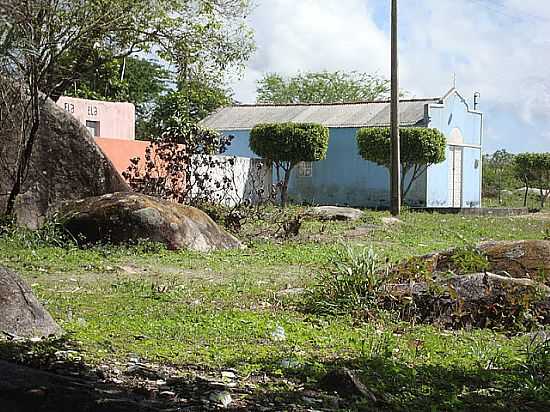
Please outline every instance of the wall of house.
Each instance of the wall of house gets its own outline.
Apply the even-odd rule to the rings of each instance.
[[[244,201],[255,203],[261,202],[270,193],[272,181],[272,169],[265,166],[263,160],[247,157],[215,156],[217,161],[215,166],[208,167],[209,180],[206,185],[207,190],[214,194],[216,203],[233,206]],[[151,142],[130,140],[102,138],[96,138],[95,141],[121,174],[129,168],[132,158],[141,158],[138,166],[140,170],[144,170],[144,161],[147,148]],[[203,161],[197,155],[195,164],[197,165],[196,173],[206,172],[206,168],[199,165],[213,163]],[[223,183],[227,177],[230,181],[229,187]],[[217,183],[225,190],[217,190]]]
[[[62,96],[57,101],[58,105],[78,119],[84,125],[88,128],[94,137],[111,138],[129,140],[135,139],[135,109],[134,105],[130,103],[126,103],[99,101]]]
[[[215,157],[216,161],[214,166],[210,161],[206,161],[198,158],[206,156],[194,156],[196,159],[195,164],[208,166],[200,166],[194,171],[200,174],[207,173],[209,178],[202,189],[190,183],[192,188],[191,192],[204,193],[204,189],[211,194],[211,201],[217,204],[221,204],[231,207],[240,204],[244,202],[252,204],[256,204],[268,199],[271,190],[272,180],[272,169],[266,165],[263,160],[255,158],[227,156],[219,155]],[[227,178],[230,183],[226,186]]]
[[[131,164],[130,160],[134,158],[144,159],[146,150],[149,145],[149,141],[142,141],[122,139],[102,138],[97,138],[94,140],[111,161],[117,170],[122,174]]]
[[[330,128],[329,145],[326,159],[312,164],[311,176],[301,176],[299,165],[294,169],[289,188],[289,196],[293,201],[314,204],[347,205],[362,207],[389,207],[389,173],[386,168],[364,160],[358,153],[356,138],[357,128]],[[248,147],[249,137],[249,131],[242,131],[227,131],[223,133],[235,137],[227,153],[231,155],[257,157]],[[413,205],[420,206],[425,205],[425,187],[426,179],[423,175],[413,186],[407,200]],[[276,180],[276,173],[272,174]]]
[[[429,168],[427,174],[427,207],[452,207],[449,185],[449,173],[451,154],[450,145],[461,147],[463,151],[462,158],[462,192],[461,207],[479,207],[481,203],[481,195],[482,117],[480,113],[469,111],[467,105],[458,94],[454,93],[447,98],[444,105],[432,104],[429,108],[429,127],[437,128],[445,134],[448,144],[445,161]]]

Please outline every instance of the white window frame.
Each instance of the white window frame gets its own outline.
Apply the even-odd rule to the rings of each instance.
[[[306,162],[304,161],[299,163],[299,177],[312,177],[313,171],[313,162]]]

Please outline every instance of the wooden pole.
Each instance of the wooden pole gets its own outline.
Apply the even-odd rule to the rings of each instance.
[[[400,148],[399,125],[399,99],[398,44],[398,0],[392,0],[391,9],[391,103],[390,112],[391,134],[392,145],[391,156],[391,214],[399,217],[401,209],[401,179]]]

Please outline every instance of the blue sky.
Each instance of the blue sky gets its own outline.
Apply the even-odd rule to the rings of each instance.
[[[489,152],[502,148],[515,153],[525,151],[550,151],[550,0],[400,0],[400,31],[401,87],[408,92],[410,97],[427,97],[442,96],[452,85],[455,72],[459,91],[470,101],[475,91],[481,92],[480,108],[485,114],[484,151]],[[299,71],[336,70],[354,70],[380,74],[389,77],[389,0],[256,0],[257,5],[249,21],[256,32],[257,50],[243,74],[242,79],[234,83],[235,97],[244,104],[254,102],[256,81],[266,72],[292,74]]]

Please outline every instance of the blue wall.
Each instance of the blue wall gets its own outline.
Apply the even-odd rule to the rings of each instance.
[[[364,160],[359,156],[356,141],[357,128],[331,128],[330,132],[328,152],[325,160],[313,163],[312,177],[300,177],[296,167],[290,182],[289,195],[293,201],[315,204],[346,205],[368,207],[389,207],[389,173],[386,168]],[[479,207],[481,199],[480,186],[481,180],[481,114],[469,112],[466,103],[456,94],[452,94],[445,101],[445,105],[430,104],[429,113],[429,127],[437,128],[449,138],[453,129],[459,129],[463,138],[463,186],[462,207]],[[444,162],[430,167],[414,184],[407,198],[407,203],[412,206],[423,207],[450,207],[449,190],[449,161]],[[257,157],[249,148],[249,129],[238,131],[221,131],[227,135],[231,135],[235,137],[226,154],[247,157]],[[449,148],[447,148],[447,160],[449,157]]]
[[[457,94],[453,94],[446,99],[444,106],[436,105],[431,105],[429,111],[429,126],[440,130],[449,138],[453,129],[459,129],[464,139],[463,146],[463,181],[462,207],[479,207],[481,203],[481,140],[482,116],[478,113],[470,112],[465,102]],[[427,174],[427,207],[451,207],[449,196],[449,147],[444,162],[430,167]]]
[[[368,207],[389,207],[389,173],[386,168],[364,160],[358,153],[356,138],[357,128],[330,128],[329,145],[326,159],[312,164],[312,177],[300,177],[297,168],[293,172],[289,188],[289,196],[293,201],[313,204],[346,205]],[[235,137],[227,153],[229,155],[252,157],[256,157],[248,147],[249,131],[225,131],[224,134],[231,135]],[[417,206],[425,206],[425,192],[426,176],[422,176],[413,186],[408,197],[411,203]]]

